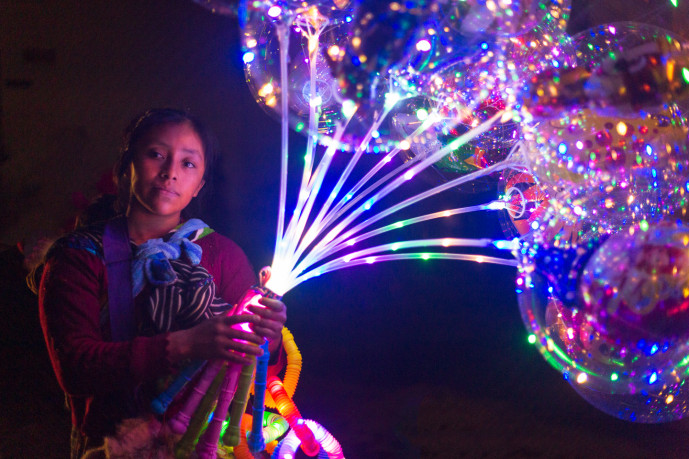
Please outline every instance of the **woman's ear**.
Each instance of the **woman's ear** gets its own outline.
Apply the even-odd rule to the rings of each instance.
[[[205,184],[205,180],[201,180],[200,184],[198,186],[193,195],[194,198],[196,198],[202,189]]]

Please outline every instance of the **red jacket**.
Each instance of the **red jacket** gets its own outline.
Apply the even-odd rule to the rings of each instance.
[[[72,414],[72,423],[89,437],[97,438],[114,433],[116,425],[123,419],[141,414],[146,408],[155,391],[153,383],[159,378],[175,372],[176,368],[170,361],[166,349],[169,332],[149,337],[139,336],[128,342],[111,342],[107,313],[102,318],[107,299],[107,286],[105,266],[102,254],[102,244],[80,244],[77,237],[77,244],[63,244],[51,250],[46,263],[39,292],[40,319],[51,360],[59,383],[67,395]],[[217,287],[216,293],[227,302],[235,304],[246,290],[256,282],[254,272],[243,251],[231,240],[217,233],[213,233],[195,242],[203,249],[201,264],[213,277]],[[147,299],[143,293],[135,298],[135,310]],[[271,373],[278,372],[283,360],[282,354],[278,363],[271,368]]]

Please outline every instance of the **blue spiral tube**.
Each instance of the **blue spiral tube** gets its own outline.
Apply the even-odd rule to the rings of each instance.
[[[187,367],[183,368],[176,379],[169,385],[167,389],[157,396],[151,403],[151,408],[154,413],[161,415],[166,411],[169,405],[176,396],[201,368],[206,361],[192,361]]]
[[[266,340],[261,347],[263,350],[263,355],[257,358],[257,362],[254,385],[253,415],[252,422],[252,429],[248,436],[247,440],[250,452],[254,454],[264,450],[265,448],[265,443],[263,435],[263,426],[265,393],[267,382],[267,372],[270,353],[268,347],[268,341]]]

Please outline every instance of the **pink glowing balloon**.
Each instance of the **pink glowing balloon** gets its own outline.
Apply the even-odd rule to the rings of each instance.
[[[579,288],[583,312],[592,318],[591,323],[598,332],[603,333],[612,341],[634,346],[644,343],[680,343],[689,338],[689,229],[681,225],[665,223],[638,228],[632,227],[633,233],[625,232],[611,236],[596,252],[588,262],[582,273]]]

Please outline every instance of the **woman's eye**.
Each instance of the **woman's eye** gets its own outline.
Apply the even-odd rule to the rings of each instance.
[[[148,152],[148,156],[152,158],[162,158],[163,156],[163,154],[156,150],[151,150]]]
[[[190,168],[194,168],[197,166],[194,163],[187,161],[184,162],[184,167]]]

